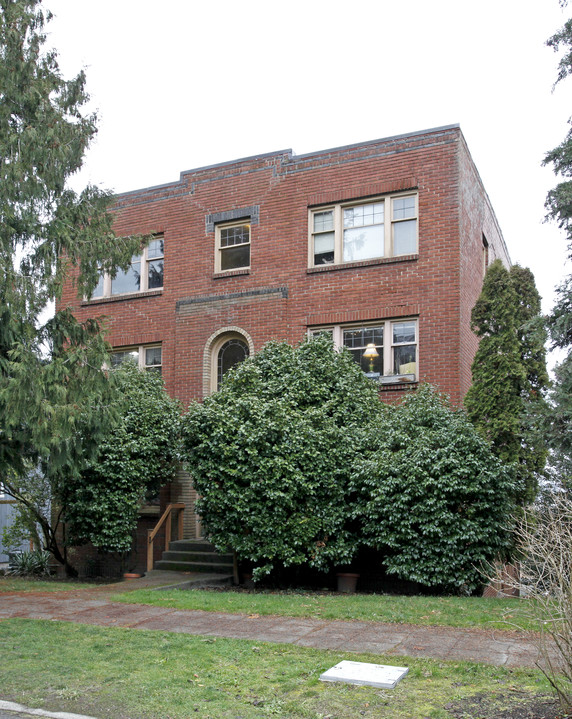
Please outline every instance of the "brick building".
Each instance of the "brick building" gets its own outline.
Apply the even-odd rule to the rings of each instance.
[[[297,156],[288,149],[184,172],[178,181],[119,195],[115,208],[117,234],[151,233],[156,237],[126,273],[104,278],[91,299],[79,303],[70,286],[61,303],[72,306],[79,319],[106,314],[117,362],[130,354],[145,368],[161,369],[168,391],[185,404],[213,392],[227,368],[271,339],[296,343],[309,333],[328,330],[337,344],[346,344],[366,371],[372,371],[383,400],[393,400],[420,381],[430,381],[460,403],[471,382],[470,364],[478,343],[470,328],[470,312],[478,296],[487,264],[498,257],[508,264],[510,260],[496,218],[459,127],[454,125]],[[182,476],[170,494],[192,505],[190,483]],[[189,513],[185,532],[194,535],[195,527]]]

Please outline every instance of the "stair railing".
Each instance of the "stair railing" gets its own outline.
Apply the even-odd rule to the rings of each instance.
[[[185,503],[172,503],[167,506],[163,514],[154,529],[148,530],[147,545],[147,571],[153,570],[154,543],[154,539],[162,525],[168,520],[165,529],[165,546],[167,550],[171,541],[173,517],[173,512],[178,510],[178,516],[177,533],[180,540],[183,536],[183,523]]]

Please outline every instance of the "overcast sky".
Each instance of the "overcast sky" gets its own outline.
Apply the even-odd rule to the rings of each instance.
[[[321,1],[189,0],[43,0],[56,17],[48,27],[49,41],[59,52],[61,69],[67,78],[85,67],[93,106],[100,114],[100,132],[89,153],[80,179],[120,192],[177,180],[181,171],[247,156],[290,148],[300,154],[459,122],[498,218],[513,261],[533,269],[546,312],[553,303],[553,287],[572,269],[565,262],[564,234],[543,221],[546,192],[556,183],[551,169],[540,167],[544,154],[564,139],[571,110],[571,79],[552,91],[558,56],[544,43],[569,17],[556,0],[391,0]]]

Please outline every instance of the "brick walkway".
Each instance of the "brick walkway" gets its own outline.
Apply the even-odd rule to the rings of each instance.
[[[110,601],[105,595],[119,590],[117,585],[108,588],[60,593],[25,593],[0,595],[0,620],[15,617],[67,621],[87,624],[173,632],[292,644],[317,648],[400,656],[423,657],[446,660],[467,660],[505,666],[534,666],[538,653],[526,634],[493,630],[448,628],[358,621],[347,621],[232,614],[197,611],[185,611],[161,607],[124,604]],[[164,584],[167,577],[166,573],[152,572],[146,578],[129,583],[134,588],[153,586],[160,582]],[[179,582],[184,579],[190,584],[193,578],[172,574]]]

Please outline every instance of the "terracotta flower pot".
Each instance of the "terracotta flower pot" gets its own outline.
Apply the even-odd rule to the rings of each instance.
[[[355,593],[358,579],[361,576],[357,573],[351,573],[341,572],[337,574],[337,591],[341,593]]]

